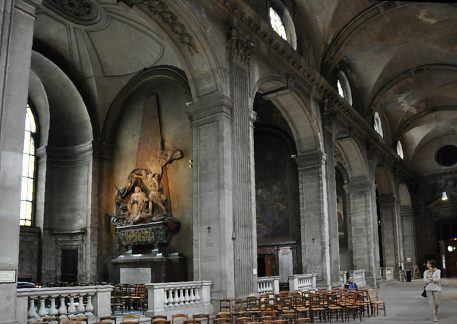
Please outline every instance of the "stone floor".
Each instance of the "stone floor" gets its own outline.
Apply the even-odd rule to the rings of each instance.
[[[432,323],[432,316],[427,304],[427,300],[421,296],[423,285],[422,280],[415,280],[412,282],[394,282],[381,288],[380,291],[380,299],[386,302],[387,316],[380,316],[372,318],[363,318],[361,322],[370,323],[380,323],[385,324],[398,323],[409,324]],[[442,279],[443,291],[441,304],[439,312],[438,323],[445,324],[457,324],[457,277],[450,279]]]
[[[432,316],[427,304],[427,300],[421,296],[423,285],[422,280],[415,280],[412,282],[403,282],[393,281],[380,288],[380,299],[386,302],[387,314],[384,318],[382,313],[376,317],[364,317],[361,322],[358,320],[351,320],[350,323],[372,323],[391,324],[395,323],[410,324],[432,323]],[[443,287],[442,300],[439,313],[438,323],[443,324],[457,324],[457,278],[447,279],[446,278],[441,280]],[[148,318],[142,318],[142,322],[149,322]],[[332,321],[332,323],[340,323],[338,322]],[[317,319],[316,323],[320,323]]]

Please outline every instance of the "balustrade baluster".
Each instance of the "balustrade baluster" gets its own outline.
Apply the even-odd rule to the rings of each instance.
[[[189,292],[190,288],[191,287],[187,287],[186,289],[185,287],[185,303],[188,304],[190,300]]]
[[[65,317],[63,316],[67,315],[67,308],[65,302],[65,296],[61,296],[60,298],[60,302],[59,309],[58,309],[60,317]]]
[[[51,300],[51,304],[49,310],[49,314],[50,316],[54,316],[58,314],[58,309],[57,311],[55,300],[58,296],[56,295],[51,295],[50,300]]]
[[[37,314],[35,308],[35,298],[31,297],[29,297],[29,302],[28,317],[31,318],[36,318],[37,316]]]
[[[85,309],[84,303],[83,300],[83,296],[81,293],[78,297],[78,301],[77,312],[80,313],[84,313]]]
[[[68,314],[73,314],[77,312],[76,309],[74,302],[74,296],[72,295],[69,296],[70,301],[68,309]]]
[[[41,317],[43,317],[47,315],[47,313],[45,305],[45,300],[46,296],[40,296],[40,306],[38,311],[38,315]]]
[[[94,294],[92,293],[88,293],[87,298],[86,310],[86,314],[93,314],[94,308],[92,302],[92,298]]]
[[[200,300],[199,291],[200,287],[196,287],[195,290],[195,301],[196,303],[200,302]]]
[[[195,302],[195,298],[194,289],[192,286],[190,289],[190,303],[194,303]]]
[[[179,289],[179,304],[181,305],[183,304],[185,300],[184,295],[183,288]]]
[[[167,306],[169,305],[170,296],[170,292],[169,289],[164,288],[164,305]]]
[[[174,291],[174,305],[178,305],[180,300],[179,295],[179,290],[177,289],[172,290]]]

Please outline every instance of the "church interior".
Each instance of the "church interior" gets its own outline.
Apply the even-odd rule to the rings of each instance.
[[[426,260],[435,259],[443,277],[457,277],[457,11],[457,4],[432,1],[294,0],[6,0],[0,2],[0,184],[1,189],[0,264],[0,322],[13,323],[22,304],[18,301],[18,281],[42,285],[182,282],[211,281],[211,301],[257,294],[261,278],[277,277],[281,289],[290,289],[289,276],[312,273],[317,287],[340,287],[342,274],[363,270],[363,281],[371,288],[390,280],[407,281],[422,273]]]

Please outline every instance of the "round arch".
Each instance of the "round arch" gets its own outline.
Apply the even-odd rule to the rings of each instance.
[[[296,144],[297,154],[318,150],[323,150],[323,143],[322,134],[318,126],[318,122],[311,112],[311,108],[307,105],[297,91],[292,90],[287,87],[287,80],[276,75],[269,75],[257,80],[253,87],[253,91],[250,98],[254,98],[257,92],[261,93],[263,97],[271,101],[279,110],[288,124],[292,133]]]
[[[123,109],[127,101],[133,96],[135,92],[147,87],[153,89],[154,85],[166,80],[180,85],[186,89],[185,98],[186,96],[186,102],[191,102],[192,99],[188,81],[184,72],[174,67],[168,66],[158,66],[160,67],[155,67],[141,73],[128,82],[115,98],[108,112],[102,131],[102,139],[106,141],[111,141],[116,135],[116,125],[123,112]]]

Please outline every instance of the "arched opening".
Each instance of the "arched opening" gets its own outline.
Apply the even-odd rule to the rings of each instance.
[[[22,240],[22,230],[20,250],[26,255],[33,254],[32,258],[20,258],[18,278],[30,278],[44,282],[88,282],[96,273],[89,271],[96,258],[96,251],[91,248],[91,227],[94,221],[92,212],[92,152],[93,130],[87,109],[82,96],[75,85],[62,69],[42,54],[33,51],[29,87],[29,100],[37,121],[37,127],[40,131],[34,139],[36,151],[34,223],[35,227],[32,235],[27,232],[28,240]],[[62,271],[69,264],[73,264],[73,272],[66,277]],[[68,259],[66,253],[71,250],[73,254]],[[48,267],[51,263],[56,267]],[[38,259],[42,256],[43,260]]]
[[[129,179],[134,171],[136,177],[142,177],[142,172],[146,172],[141,184],[146,184],[147,175],[159,174],[162,193],[167,197],[163,204],[167,214],[180,221],[181,226],[168,247],[163,251],[164,255],[175,255],[178,269],[162,272],[160,266],[151,267],[145,263],[143,267],[151,271],[150,276],[154,282],[177,281],[184,281],[192,277],[192,267],[193,245],[188,243],[192,241],[192,167],[192,132],[191,123],[188,117],[189,87],[183,72],[167,67],[157,67],[141,74],[130,81],[119,94],[111,106],[103,131],[104,138],[113,149],[111,159],[107,161],[102,179],[104,191],[100,200],[101,205],[100,218],[105,214],[112,215],[116,207],[114,198],[117,190],[129,189]],[[110,262],[127,251],[117,248],[115,243],[116,237],[113,227],[106,218],[101,241],[102,248],[105,252],[99,258],[103,279],[117,282],[121,281],[119,266]],[[165,150],[178,150],[183,154],[161,168],[155,164],[158,156]],[[148,185],[140,188],[152,204],[146,203],[146,208],[159,208],[150,193]],[[161,266],[168,266],[169,259],[163,258]]]
[[[338,229],[339,250],[340,260],[340,270],[348,271],[353,269],[353,261],[352,250],[350,247],[350,240],[348,227],[350,226],[348,207],[348,197],[346,193],[346,185],[348,182],[348,176],[342,164],[338,163],[335,169],[336,190],[337,200],[337,207]]]
[[[256,221],[259,264],[264,266],[262,274],[279,275],[282,283],[287,284],[287,276],[298,272],[301,267],[300,258],[300,217],[299,212],[297,167],[294,158],[297,154],[296,147],[291,130],[280,112],[273,103],[264,99],[258,93],[254,102],[254,110],[257,114],[254,133],[254,143],[256,198]]]

